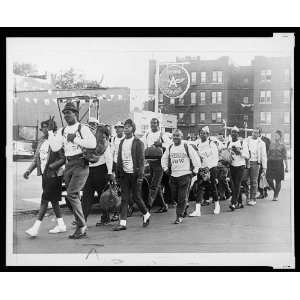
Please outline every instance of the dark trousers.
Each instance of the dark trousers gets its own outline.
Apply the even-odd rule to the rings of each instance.
[[[147,213],[148,211],[142,197],[142,183],[137,183],[137,175],[133,174],[124,173],[120,178],[121,194],[121,207],[120,220],[126,220],[127,218],[128,205],[130,202],[130,198],[132,195],[133,200],[137,205],[143,215]]]
[[[267,197],[268,193],[267,195],[267,188],[261,189],[263,188],[260,188],[259,184],[263,168],[261,167],[263,166],[260,166],[258,178],[258,190],[261,196],[262,195],[265,197]]]
[[[242,180],[244,172],[245,166],[231,166],[230,169],[231,178],[232,188],[232,196],[231,203],[235,205],[239,202],[240,197],[240,192]]]
[[[187,204],[191,181],[191,175],[189,174],[187,175],[182,176],[178,177],[175,177],[171,176],[170,181],[170,186],[172,198],[173,201],[177,202],[176,211],[177,218],[178,217],[183,217]]]
[[[254,162],[250,161],[250,168],[245,168],[245,172],[244,174],[245,178],[243,178],[243,180],[245,179],[247,183],[248,187],[247,192],[246,190],[247,196],[247,198],[251,200],[255,200],[258,187],[258,177],[260,165],[256,162]],[[250,186],[250,190],[249,192],[249,188]]]
[[[97,191],[98,196],[100,197],[104,189],[107,184],[107,174],[108,172],[106,164],[104,164],[94,167],[89,167],[89,175],[83,189],[82,204],[83,213],[86,221],[90,211],[91,207],[93,203],[95,190],[96,191]]]
[[[217,167],[217,175],[218,183],[217,187],[221,197],[223,197],[227,198],[230,196],[231,190],[228,183],[227,179],[229,172],[229,168],[227,165],[220,163],[219,163]]]
[[[56,218],[62,218],[59,202],[61,198],[62,186],[62,177],[46,177],[43,173],[42,178],[42,187],[43,191],[41,199],[40,209],[38,215],[38,220],[42,221],[47,210],[49,201],[51,202],[52,207],[55,214]]]
[[[157,196],[160,200],[160,204],[162,207],[166,207],[166,202],[165,204],[161,183],[163,175],[163,169],[160,161],[151,161],[149,162],[150,172],[150,183],[149,200],[149,204],[150,208],[151,208]]]
[[[80,198],[80,191],[83,189],[89,174],[89,165],[81,158],[77,158],[79,159],[74,159],[67,162],[64,175],[67,193],[67,200],[71,203],[73,213],[78,227],[86,226],[86,224],[82,209]]]

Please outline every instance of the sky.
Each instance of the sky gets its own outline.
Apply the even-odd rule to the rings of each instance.
[[[83,73],[87,79],[99,80],[104,75],[103,86],[126,86],[131,89],[132,95],[136,95],[133,105],[141,107],[141,101],[147,99],[148,83],[148,65],[149,59],[156,59],[160,61],[175,61],[176,56],[199,56],[203,59],[212,59],[228,55],[237,65],[249,65],[253,57],[257,55],[272,56],[290,56],[293,49],[293,38],[271,38],[7,38],[7,70],[11,67],[13,62],[23,62],[35,64],[41,73],[45,72],[54,73],[67,69],[71,67]]]

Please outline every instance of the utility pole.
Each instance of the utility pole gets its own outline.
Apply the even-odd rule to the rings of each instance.
[[[156,60],[156,64],[155,77],[155,90],[154,107],[154,112],[157,113],[158,113],[158,106],[159,98],[158,100],[159,94],[159,90],[158,92],[159,86],[158,88],[159,82],[159,67],[160,65],[158,60]]]

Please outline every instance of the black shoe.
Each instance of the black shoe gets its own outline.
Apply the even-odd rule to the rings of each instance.
[[[112,216],[111,221],[112,222],[120,221],[119,220],[119,214],[116,214]]]
[[[238,203],[236,206],[236,209],[240,209],[244,208],[244,205],[242,203]]]
[[[118,224],[120,225],[115,226],[113,229],[113,231],[120,231],[128,229],[126,228],[128,227]]]
[[[147,227],[150,223],[151,214],[148,219],[147,219],[145,223],[144,221],[144,217],[143,220],[143,227]]]
[[[234,206],[236,205],[232,204],[228,207],[233,211],[234,211],[236,207]]]
[[[73,234],[68,236],[70,237],[68,238],[73,239],[79,239],[83,238],[87,236],[87,226],[82,226],[84,227],[77,228]]]
[[[210,204],[210,202],[205,200],[201,203],[201,206],[209,206]]]
[[[161,207],[161,208],[154,212],[155,213],[164,213],[168,211],[167,207]]]
[[[261,194],[255,199],[264,199],[266,197],[262,194]]]
[[[181,224],[183,222],[183,218],[179,217],[177,218],[176,219],[174,223],[175,224]]]

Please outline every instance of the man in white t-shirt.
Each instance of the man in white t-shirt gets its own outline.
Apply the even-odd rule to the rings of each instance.
[[[89,174],[89,167],[87,162],[84,157],[83,148],[88,149],[96,149],[96,138],[87,126],[83,125],[78,122],[79,112],[73,103],[68,102],[63,109],[64,118],[67,123],[66,127],[59,129],[56,135],[54,135],[53,130],[54,127],[53,118],[49,120],[49,138],[48,138],[50,146],[54,152],[58,151],[63,148],[66,156],[66,163],[64,177],[67,190],[67,198],[71,205],[76,222],[76,231],[68,238],[75,239],[79,239],[85,237],[87,233],[87,229],[86,222],[84,217],[80,200],[80,192],[84,186]]]
[[[124,128],[125,138],[120,143],[119,147],[116,171],[116,176],[120,182],[121,190],[121,202],[120,223],[112,229],[115,231],[127,230],[127,218],[128,206],[131,195],[138,206],[143,215],[143,227],[148,226],[150,221],[150,214],[142,198],[142,187],[144,176],[144,146],[141,140],[134,136],[134,134],[136,127],[134,122],[130,119],[127,119],[124,124]]]
[[[209,186],[212,192],[213,201],[215,205],[214,214],[219,214],[220,212],[219,198],[218,194],[217,181],[217,167],[219,159],[219,155],[217,146],[214,142],[209,139],[209,128],[210,127],[206,126],[201,129],[199,133],[200,139],[197,144],[198,152],[200,156],[202,165],[201,168],[208,168],[210,173]],[[199,180],[198,184],[200,193],[196,200],[196,210],[189,215],[191,217],[197,217],[201,216],[201,204],[204,191],[207,187],[207,182],[204,180]]]
[[[248,180],[248,184],[250,184],[250,196],[248,192],[248,205],[253,206],[256,204],[256,196],[258,189],[258,179],[260,166],[262,166],[262,174],[266,174],[267,164],[266,144],[263,142],[259,136],[259,129],[255,129],[250,137],[244,140],[248,146],[250,157],[249,161],[250,167],[246,170],[247,172],[246,176]]]
[[[187,204],[191,181],[193,174],[197,174],[199,169],[201,165],[200,159],[197,153],[192,146],[182,141],[183,133],[178,129],[173,132],[173,143],[167,148],[162,157],[161,162],[163,170],[171,175],[170,184],[172,199],[177,202],[176,213],[176,217],[175,224],[179,224],[182,223]]]
[[[125,138],[124,131],[124,125],[123,123],[119,121],[114,127],[116,131],[116,136],[113,137],[111,143],[111,149],[113,157],[113,170],[115,173],[116,168],[118,153],[119,146],[122,139],[123,140]]]
[[[161,157],[157,158],[150,158],[146,157],[149,164],[150,172],[150,181],[149,204],[150,210],[157,196],[159,196],[160,202],[160,208],[155,213],[164,213],[168,211],[168,207],[164,200],[164,197],[161,185],[163,174],[163,170],[161,164]],[[169,142],[169,138],[163,134],[159,127],[159,120],[156,118],[152,118],[150,125],[151,125],[151,131],[146,133],[141,139],[143,142],[146,150],[150,147],[155,147],[160,148],[162,153],[164,149],[168,146]]]
[[[228,149],[230,150],[232,159],[230,169],[231,180],[232,190],[232,196],[230,208],[233,212],[237,208],[243,208],[242,199],[240,196],[240,190],[244,173],[244,171],[246,166],[246,162],[249,158],[249,151],[247,142],[238,139],[239,134],[239,130],[235,125],[231,131],[232,140],[228,142]]]

